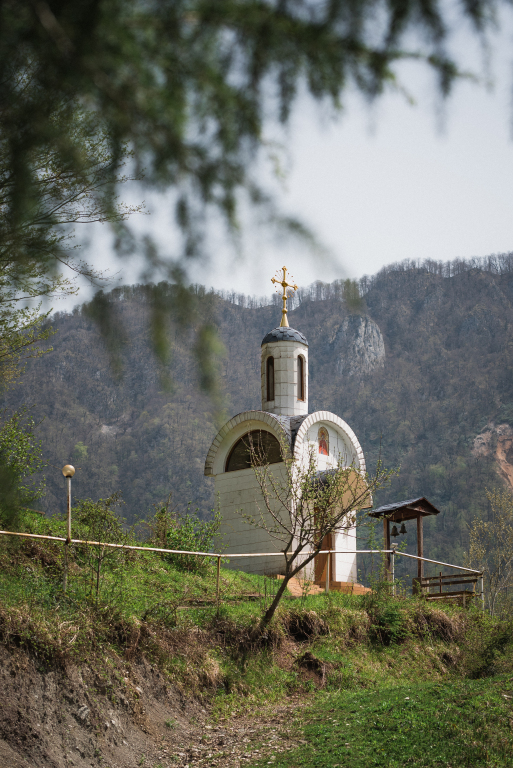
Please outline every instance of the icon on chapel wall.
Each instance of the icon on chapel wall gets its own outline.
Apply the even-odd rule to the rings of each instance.
[[[318,434],[319,454],[324,455],[329,455],[329,437],[327,429],[322,426],[319,430]]]

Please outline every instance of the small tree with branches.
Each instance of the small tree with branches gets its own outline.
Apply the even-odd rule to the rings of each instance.
[[[277,543],[284,557],[284,577],[274,598],[262,617],[259,626],[260,632],[270,623],[291,579],[309,564],[323,550],[323,541],[327,535],[349,530],[353,526],[360,511],[371,506],[373,494],[380,488],[387,484],[394,471],[384,469],[380,458],[374,475],[370,476],[354,466],[345,466],[340,458],[335,467],[323,472],[319,472],[314,451],[310,451],[306,457],[293,457],[286,442],[280,441],[283,464],[269,464],[262,445],[248,436],[248,447],[252,466],[262,495],[256,501],[257,510],[256,514],[239,513],[249,524],[266,531]]]
[[[508,587],[513,586],[513,496],[511,491],[495,489],[491,491],[487,490],[486,495],[490,505],[490,513],[488,521],[478,516],[473,520],[470,526],[469,539],[469,548],[467,559],[470,566],[483,572],[486,588],[486,594],[489,612],[493,617],[507,593]]]

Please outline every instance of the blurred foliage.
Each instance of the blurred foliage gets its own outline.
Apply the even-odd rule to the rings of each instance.
[[[101,119],[68,98],[55,105],[51,114],[38,116],[36,108],[32,121],[42,119],[36,130],[45,130],[45,139],[31,147],[23,147],[23,141],[30,129],[19,122],[17,140],[21,145],[15,148],[9,145],[12,139],[5,125],[6,116],[11,119],[24,99],[29,99],[42,87],[36,74],[35,62],[28,63],[18,71],[10,111],[1,113],[0,124],[0,307],[9,306],[15,301],[77,293],[71,278],[76,274],[83,274],[92,279],[101,275],[76,257],[77,247],[74,243],[73,226],[100,223],[117,224],[127,219],[129,215],[144,210],[142,205],[129,205],[119,201],[115,192],[123,183],[136,178],[123,172],[133,155],[124,144],[114,154]],[[60,273],[64,267],[68,268],[66,277]]]
[[[0,4],[0,289],[3,273],[15,289],[47,295],[71,288],[59,275],[62,267],[94,279],[92,266],[76,258],[69,236],[73,225],[102,221],[111,227],[119,257],[137,254],[143,261],[144,280],[159,274],[184,289],[173,295],[182,316],[187,316],[186,272],[190,257],[210,255],[206,246],[209,221],[222,221],[238,249],[240,242],[239,208],[258,210],[269,229],[296,236],[313,245],[315,240],[298,219],[280,213],[253,173],[254,161],[262,154],[276,167],[277,145],[266,134],[267,125],[288,122],[297,94],[305,91],[315,100],[340,112],[347,93],[357,91],[370,101],[389,89],[401,90],[398,67],[406,60],[421,62],[434,73],[437,91],[444,97],[461,73],[451,50],[451,33],[457,24],[468,24],[478,39],[495,30],[496,0],[465,0],[456,7],[433,0],[331,0],[325,3],[309,0],[168,0],[141,4],[138,0],[88,0],[36,2],[6,0]],[[159,192],[170,187],[178,235],[170,253],[162,254],[150,234],[139,238],[125,222],[128,215],[142,208],[121,205],[116,197],[120,184],[130,178],[122,170],[127,161],[133,176]],[[124,335],[113,331],[111,306],[99,297],[88,307],[110,345],[111,358],[118,373]],[[164,363],[170,358],[172,343],[163,331],[168,310],[155,292],[149,320],[154,350]],[[216,395],[217,383],[208,358],[219,342],[207,325],[199,330],[194,352],[204,370],[199,384]]]
[[[113,156],[98,117],[86,112],[68,100],[59,104],[48,118],[52,135],[62,135],[62,141],[74,143],[77,157],[63,158],[59,148],[47,141],[33,147],[23,161],[28,166],[21,171],[9,145],[9,134],[2,131],[2,121],[11,111],[1,110],[0,125],[0,388],[11,385],[21,372],[26,359],[43,354],[46,342],[52,334],[51,328],[43,326],[49,314],[41,312],[42,301],[74,294],[77,290],[72,277],[79,273],[100,281],[102,276],[76,257],[78,246],[73,244],[73,226],[101,222],[119,222],[143,208],[120,203],[113,194],[112,186],[114,178],[117,186],[130,178],[122,173],[122,168],[131,155],[124,145],[120,155]],[[17,73],[17,95],[9,107],[16,113],[17,100],[25,98],[36,86],[34,68],[27,62],[27,66]],[[23,130],[20,122],[16,139],[22,141]],[[69,271],[66,277],[61,272],[65,267]]]
[[[4,205],[10,222],[21,223],[41,198],[41,180],[34,165],[34,157],[49,156],[57,169],[85,177],[92,166],[81,135],[75,131],[74,105],[82,104],[92,124],[101,116],[103,143],[113,160],[105,174],[113,195],[126,144],[132,148],[135,167],[153,186],[173,185],[176,189],[176,221],[184,233],[183,255],[195,255],[201,243],[201,208],[212,206],[222,213],[230,229],[237,228],[238,193],[244,189],[254,204],[267,202],[248,170],[257,148],[265,144],[264,115],[286,123],[299,90],[304,86],[313,98],[340,108],[347,90],[355,88],[369,98],[379,96],[387,86],[397,87],[397,64],[408,58],[426,63],[437,74],[439,91],[445,96],[460,72],[448,48],[454,20],[450,10],[436,0],[425,1],[335,0],[325,3],[306,0],[161,0],[142,5],[134,0],[78,0],[72,4],[56,0],[39,4],[7,1],[0,5],[0,103],[10,105],[0,113],[0,140],[8,184]],[[465,0],[458,10],[459,22],[469,21],[478,36],[492,28],[496,3],[491,0]],[[120,249],[129,247],[127,230],[116,226]]]

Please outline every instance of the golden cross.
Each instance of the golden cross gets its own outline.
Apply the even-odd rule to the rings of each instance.
[[[282,299],[283,300],[282,317],[280,327],[289,327],[287,316],[287,307],[286,302],[289,297],[287,294],[288,287],[294,291],[298,291],[298,286],[292,283],[288,283],[286,278],[287,268],[282,267],[283,275],[281,280],[274,277],[271,280],[273,284],[277,284],[281,285],[283,290]],[[289,277],[293,280],[292,276]]]

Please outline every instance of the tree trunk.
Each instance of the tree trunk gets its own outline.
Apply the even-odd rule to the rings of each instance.
[[[292,577],[292,575],[286,575],[281,584],[271,604],[262,618],[257,628],[257,633],[261,633],[270,623],[285,591],[288,583]]]
[[[287,563],[286,573],[282,582],[271,604],[265,613],[257,627],[256,634],[260,634],[270,624],[278,606],[290,580],[301,570],[313,560],[318,553],[317,551],[299,565],[292,567],[292,563]]]

